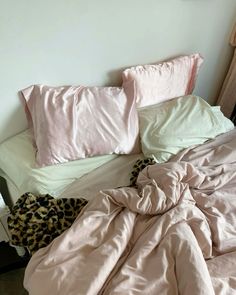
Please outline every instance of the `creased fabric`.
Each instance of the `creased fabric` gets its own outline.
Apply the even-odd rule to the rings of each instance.
[[[174,162],[152,165],[145,168],[139,175],[137,182],[137,189],[129,187],[102,191],[84,208],[71,227],[47,247],[40,250],[34,254],[26,269],[24,285],[31,295],[58,294],[64,295],[87,294],[194,294],[232,294],[236,289],[235,259],[236,247],[236,129],[227,134],[199,147],[187,150],[176,157]]]
[[[135,66],[124,70],[122,74],[123,86],[129,98],[136,100],[136,104],[138,108],[156,104],[162,102],[181,96],[192,94],[200,67],[203,62],[203,58],[197,53],[195,54],[187,55],[178,57],[161,63]]]
[[[234,49],[234,54],[227,74],[224,81],[220,94],[218,99],[217,104],[221,106],[221,109],[225,116],[229,117],[230,118],[236,105],[236,94],[235,96],[236,90],[236,49]],[[235,24],[231,34],[230,40],[230,44],[234,47],[236,47],[236,24]]]
[[[221,111],[223,112],[226,117],[230,118],[233,112],[236,102],[236,94],[235,96],[236,90],[236,49],[232,60],[227,74],[220,93],[217,104],[221,107]]]
[[[231,34],[230,40],[230,44],[235,47],[236,45],[236,22],[235,24]]]
[[[128,98],[123,88],[117,87],[97,87],[69,86],[53,87],[45,85],[33,85],[21,91],[30,127],[33,126],[34,139],[37,150],[36,157],[37,164],[41,167],[99,155],[112,154],[127,154],[140,152],[138,137],[139,130],[138,121],[138,116],[134,101]]]

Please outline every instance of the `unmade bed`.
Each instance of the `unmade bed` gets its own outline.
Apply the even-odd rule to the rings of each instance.
[[[137,188],[128,187],[101,191],[93,198],[79,215],[71,228],[58,237],[47,247],[40,250],[34,254],[27,268],[24,283],[27,290],[32,294],[191,294],[234,294],[236,289],[236,271],[235,267],[236,251],[236,220],[235,216],[236,208],[235,190],[236,186],[236,129],[226,134],[219,136],[215,140],[192,149],[187,149],[168,162],[149,166],[140,173],[137,182]]]
[[[236,171],[236,130],[232,122],[224,116],[219,107],[212,107],[202,98],[191,94],[202,59],[199,53],[177,58],[161,64],[132,67],[122,73],[123,87],[101,87],[33,85],[21,91],[30,129],[7,140],[0,145],[0,156],[1,174],[7,181],[11,193],[13,206],[9,226],[12,236],[11,242],[28,248],[32,255],[25,272],[24,285],[30,295],[59,294],[64,295],[97,294],[234,294],[236,287],[236,274],[234,266],[236,259],[236,201],[235,197]]]

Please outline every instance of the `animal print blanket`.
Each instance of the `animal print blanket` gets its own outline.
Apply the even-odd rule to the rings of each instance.
[[[82,198],[76,199],[71,198],[69,199],[66,198],[56,199],[48,194],[39,196],[32,193],[26,193],[20,197],[13,208],[11,214],[8,219],[8,225],[11,236],[11,241],[12,245],[26,247],[31,255],[39,249],[48,245],[58,236],[63,232],[70,227],[81,210],[88,202],[88,201]],[[137,160],[131,172],[130,185],[135,187],[137,178],[140,171],[142,171],[146,166],[154,164],[154,160],[150,158],[147,158],[143,160]]]
[[[12,209],[11,215],[8,218],[8,227],[11,234],[11,242],[13,245],[26,247],[31,255],[39,249],[48,245],[52,240],[58,236],[68,228],[69,228],[83,207],[87,204],[87,200],[81,198],[77,199],[65,199],[67,198],[56,199],[49,195],[44,195],[38,196],[31,193],[26,193],[20,197]]]

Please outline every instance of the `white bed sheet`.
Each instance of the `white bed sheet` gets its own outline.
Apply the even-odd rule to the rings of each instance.
[[[15,203],[20,196],[21,195],[26,192],[30,192],[38,194],[44,194],[48,193],[56,197],[71,183],[102,165],[119,157],[116,155],[107,155],[89,158],[65,163],[41,168],[37,168],[35,162],[35,150],[32,144],[32,139],[29,130],[27,130],[15,136],[14,136],[0,144],[0,175],[6,179],[12,203]]]
[[[58,197],[73,198],[80,198],[82,197],[88,200],[90,200],[95,197],[97,193],[101,190],[117,188],[118,187],[129,186],[130,182],[131,172],[135,163],[139,159],[144,159],[144,154],[138,154],[134,155],[122,155],[97,168],[88,174],[75,181],[66,188]]]

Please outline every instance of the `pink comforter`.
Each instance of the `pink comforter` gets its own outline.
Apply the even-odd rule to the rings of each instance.
[[[37,295],[120,294],[192,294],[236,294],[236,130],[221,136],[211,142],[192,149],[186,150],[167,163],[149,166],[140,173],[138,180],[138,190],[131,188],[125,188],[103,191],[86,206],[69,230],[56,239],[47,247],[40,250],[34,254],[27,267],[24,281],[24,285],[31,295]]]

